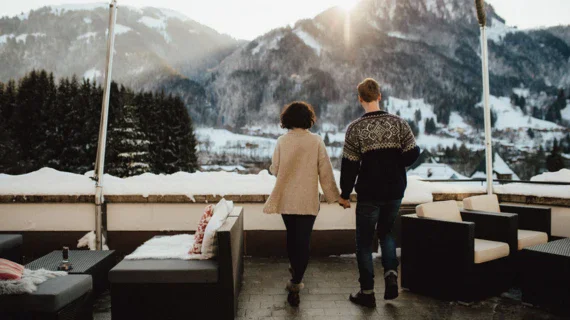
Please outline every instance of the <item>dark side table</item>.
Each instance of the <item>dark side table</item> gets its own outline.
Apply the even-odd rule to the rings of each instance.
[[[544,307],[556,313],[562,313],[563,315],[570,316],[570,238],[567,238],[538,245],[526,248],[522,250],[522,279],[521,283],[522,295],[522,301],[532,305]]]
[[[97,295],[109,288],[108,276],[108,272],[117,264],[115,250],[103,251],[75,250],[69,250],[69,261],[72,265],[73,269],[68,272],[70,274],[84,274],[91,275],[93,279],[93,292]],[[47,270],[56,271],[62,260],[62,250],[56,250],[26,265],[27,269],[35,270],[43,268]]]

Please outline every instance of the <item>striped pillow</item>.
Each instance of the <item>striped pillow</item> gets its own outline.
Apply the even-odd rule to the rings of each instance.
[[[21,265],[11,261],[4,259],[0,259],[0,280],[17,280],[21,279],[24,270],[24,266]]]

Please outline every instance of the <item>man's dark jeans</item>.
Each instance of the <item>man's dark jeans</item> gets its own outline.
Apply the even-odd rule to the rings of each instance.
[[[382,263],[385,272],[392,270],[396,272],[399,264],[396,254],[396,243],[392,231],[393,226],[399,211],[402,200],[366,202],[358,202],[356,210],[356,235],[357,257],[358,265],[360,276],[359,280],[362,290],[374,290],[374,271],[372,253],[373,249],[374,233],[377,233],[380,243],[382,254]]]
[[[311,235],[316,216],[312,215],[295,215],[283,214],[282,217],[286,227],[287,233],[287,250],[289,259],[294,275],[290,282],[297,284],[301,283],[308,264],[310,253],[310,243]]]

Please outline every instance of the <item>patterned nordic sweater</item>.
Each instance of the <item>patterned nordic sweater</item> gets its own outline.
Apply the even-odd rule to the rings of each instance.
[[[419,148],[416,144],[414,136],[407,122],[401,118],[383,111],[369,112],[351,123],[346,133],[341,170],[341,180],[342,198],[348,199],[356,183],[356,191],[358,195],[358,201],[381,201],[402,199],[407,185],[406,168],[414,163],[419,156]]]

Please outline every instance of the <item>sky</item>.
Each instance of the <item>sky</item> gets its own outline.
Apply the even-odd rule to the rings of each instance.
[[[311,18],[330,7],[338,5],[350,8],[357,0],[209,0],[163,0],[159,1],[145,0],[118,0],[119,5],[126,5],[138,7],[152,6],[172,9],[180,12],[197,21],[215,29],[220,32],[228,34],[238,39],[251,40],[273,29],[295,23],[298,19]],[[522,29],[563,24],[570,25],[570,0],[488,0],[496,9],[500,16],[506,19],[508,25],[516,26]],[[3,0],[0,9],[0,16],[11,16],[51,4],[84,3],[103,2],[96,0]]]

